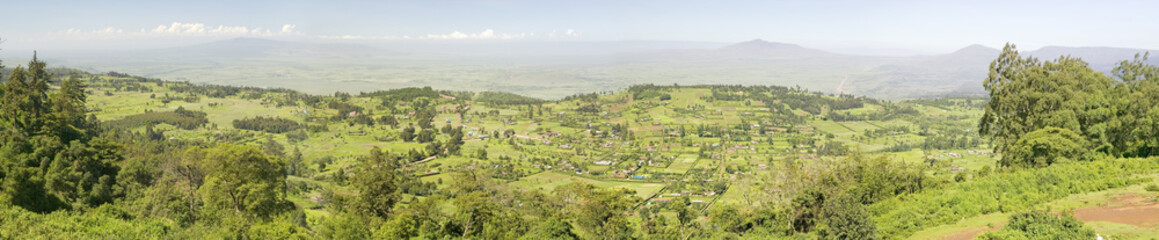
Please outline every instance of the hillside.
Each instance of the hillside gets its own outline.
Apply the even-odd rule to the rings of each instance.
[[[1076,214],[1069,226],[1087,226],[1115,238],[1156,234],[1147,212],[1138,219],[1102,218],[1107,212],[1130,207],[1152,207],[1156,204],[1118,198],[1154,196],[1142,185],[1155,184],[1154,159],[1094,159],[1060,162],[1034,168],[1018,168],[1008,155],[995,154],[988,137],[975,130],[988,98],[949,98],[897,101],[809,92],[796,87],[719,85],[633,85],[623,91],[570,95],[551,102],[504,92],[468,92],[419,87],[346,94],[312,95],[290,90],[170,82],[118,73],[93,74],[80,72],[76,79],[53,79],[53,92],[45,94],[55,114],[35,116],[22,112],[2,115],[5,146],[23,146],[0,151],[7,161],[4,176],[31,175],[5,178],[5,194],[22,194],[0,206],[0,219],[26,219],[27,225],[0,224],[0,233],[9,236],[54,236],[63,232],[94,238],[250,237],[287,236],[349,238],[348,234],[389,238],[468,235],[483,238],[552,235],[589,239],[610,234],[643,238],[663,236],[773,238],[828,235],[828,227],[894,239],[1009,233],[991,228],[1043,209]],[[4,94],[27,94],[24,85],[4,83]],[[988,55],[988,49],[971,46],[956,55]],[[224,197],[243,187],[252,201]],[[1105,227],[1101,221],[1145,226],[1137,228]],[[58,178],[60,172],[80,172],[89,178]],[[65,123],[65,129],[31,123]],[[85,98],[57,97],[89,92]],[[950,61],[933,56],[923,62]],[[63,164],[78,159],[88,165]],[[45,152],[61,152],[52,156],[36,157]],[[45,65],[32,61],[35,72]],[[37,182],[46,178],[60,185]]]

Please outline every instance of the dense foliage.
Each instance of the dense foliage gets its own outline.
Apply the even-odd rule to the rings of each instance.
[[[478,95],[473,98],[474,101],[484,103],[506,105],[525,105],[540,104],[546,102],[543,100],[505,92],[486,91],[478,93]]]
[[[1032,57],[1021,57],[1013,45],[1008,44],[998,58],[991,63],[989,76],[983,84],[991,96],[980,124],[980,133],[992,139],[994,148],[997,152],[1025,150],[1029,148],[1043,148],[1044,139],[1023,141],[1024,137],[1044,138],[1043,133],[1033,135],[1029,133],[1050,127],[1062,129],[1082,137],[1084,141],[1070,140],[1075,146],[1052,146],[1048,147],[1091,148],[1096,152],[1113,156],[1152,156],[1159,145],[1153,139],[1159,135],[1159,128],[1155,125],[1159,112],[1155,107],[1159,100],[1159,69],[1145,63],[1146,56],[1137,57],[1134,61],[1124,61],[1115,68],[1114,75],[1120,82],[1092,69],[1081,59],[1064,56],[1052,61],[1041,61]],[[1016,164],[1016,162],[1039,161],[1031,158],[1024,158],[1027,154],[1005,154],[1003,158],[1003,165],[1039,165],[1035,164]]]
[[[118,120],[103,122],[106,127],[119,129],[150,125],[163,123],[175,126],[183,129],[190,130],[203,126],[209,122],[206,117],[206,113],[198,111],[186,110],[180,107],[171,112],[155,112],[147,110],[145,113],[127,116]]]
[[[300,129],[302,125],[295,121],[287,119],[274,117],[259,117],[239,119],[233,121],[234,128],[273,133],[284,133]]]
[[[1035,205],[1058,199],[1073,194],[1090,192],[1125,186],[1140,182],[1139,178],[1128,176],[1153,169],[1159,165],[1159,158],[1149,159],[1120,159],[1059,165],[1038,169],[1026,169],[1004,174],[997,174],[979,178],[972,181],[953,185],[943,188],[925,191],[902,198],[894,198],[871,205],[869,209],[878,227],[878,233],[887,236],[907,236],[920,229],[955,222],[964,218],[999,212],[1014,212],[1030,210]]]
[[[352,95],[314,96],[281,89],[240,88],[159,81],[112,72],[56,78],[35,56],[27,68],[16,67],[0,90],[0,238],[313,239],[902,239],[920,231],[991,213],[1015,213],[1006,229],[982,237],[1091,238],[1090,231],[1074,219],[1040,211],[1042,204],[1071,195],[1138,184],[1159,165],[1157,158],[1115,159],[1119,156],[1151,155],[1158,126],[1149,116],[1159,113],[1134,104],[1149,103],[1156,69],[1137,60],[1120,64],[1115,73],[1118,82],[1089,70],[1081,60],[1065,58],[1052,62],[1022,59],[1011,50],[997,60],[988,87],[997,96],[987,100],[964,98],[890,102],[846,95],[830,95],[788,87],[717,85],[685,86],[638,85],[618,94],[578,94],[553,103],[511,94],[437,91],[431,88],[407,88]],[[160,106],[147,97],[135,108],[109,103],[108,109],[86,108],[122,94],[149,95],[173,101]],[[221,104],[276,111],[276,118],[223,108]],[[94,89],[108,97],[93,105],[85,94]],[[232,120],[234,129],[205,125],[210,121]],[[986,107],[979,134],[974,118]],[[100,122],[93,113],[113,116],[121,119]],[[994,146],[1000,156],[982,148]],[[995,143],[985,147],[982,136]]]
[[[83,84],[75,77],[67,78],[58,91],[50,91],[49,83],[54,77],[45,71],[45,64],[34,55],[27,69],[17,66],[2,87],[3,96],[0,100],[0,155],[0,201],[38,212],[48,212],[64,209],[91,207],[110,202],[117,196],[123,194],[114,187],[119,169],[116,164],[122,159],[119,144],[96,136],[94,125],[84,114],[86,97]]]
[[[1096,235],[1094,231],[1086,227],[1072,216],[1067,215],[1062,217],[1058,217],[1047,212],[1041,211],[1029,211],[1011,216],[1007,225],[998,231],[986,233],[978,238],[987,240],[992,239],[1096,239]]]

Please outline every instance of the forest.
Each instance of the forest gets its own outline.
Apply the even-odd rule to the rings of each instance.
[[[1023,56],[1009,43],[991,64],[983,85],[989,97],[885,100],[777,86],[707,85],[636,85],[620,92],[580,94],[549,101],[502,92],[460,92],[421,88],[402,88],[354,94],[312,95],[286,89],[205,85],[146,78],[117,72],[97,73],[51,68],[34,54],[29,62],[6,70],[0,90],[0,239],[163,239],[888,239],[931,238],[982,229],[969,236],[984,239],[1046,239],[1141,238],[1159,232],[1153,227],[1105,227],[1079,213],[1109,206],[1121,196],[1157,197],[1159,138],[1159,67],[1147,64],[1147,53],[1120,62],[1109,75],[1094,70],[1082,59],[1063,56],[1049,61]]]

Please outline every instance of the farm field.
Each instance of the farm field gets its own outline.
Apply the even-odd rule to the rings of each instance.
[[[997,177],[1017,176],[1019,172],[1004,168],[992,145],[975,131],[984,100],[954,98],[889,101],[801,92],[789,88],[761,86],[672,86],[638,85],[623,91],[575,95],[556,100],[545,100],[498,92],[471,92],[410,88],[356,94],[310,95],[289,90],[196,85],[112,74],[84,75],[89,90],[88,110],[112,136],[126,142],[143,141],[153,145],[127,145],[130,153],[163,151],[167,159],[187,159],[205,146],[222,145],[250,147],[283,164],[286,204],[300,210],[304,227],[319,228],[350,215],[351,200],[358,202],[367,185],[385,183],[366,180],[364,176],[389,172],[395,209],[410,211],[437,205],[437,216],[453,216],[472,209],[460,198],[475,193],[513,211],[528,211],[531,206],[548,207],[560,211],[587,211],[575,208],[590,201],[620,201],[623,220],[636,224],[664,224],[662,218],[689,216],[684,225],[710,227],[733,215],[756,220],[756,211],[784,211],[801,202],[811,188],[842,182],[860,188],[853,179],[872,179],[877,172],[897,177],[874,187],[897,187],[892,192],[863,196],[856,205],[871,209],[875,203],[903,200],[930,191],[950,189]],[[1108,184],[1109,189],[1083,189],[1070,196],[1051,196],[1053,200],[1025,208],[1072,216],[1103,236],[1126,239],[1156,235],[1159,223],[1152,221],[1154,192],[1142,189],[1153,182],[1153,172],[1137,171],[1146,181]],[[896,229],[891,221],[878,222],[881,235],[889,239],[965,239],[1001,231],[1016,213],[999,211],[925,225],[920,229]],[[869,220],[886,212],[868,211]],[[383,171],[367,171],[372,167],[392,169]]]

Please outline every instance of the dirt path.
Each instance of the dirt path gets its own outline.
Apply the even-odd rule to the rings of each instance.
[[[849,94],[843,88],[847,81],[849,76],[850,75],[846,74],[843,79],[839,85],[836,89],[838,93],[843,94]]]
[[[1106,206],[1100,206],[1078,209],[1074,211],[1074,215],[1077,219],[1085,222],[1096,221],[1101,221],[1127,224],[1147,228],[1159,227],[1159,203],[1149,201],[1147,197],[1134,194],[1129,194],[1114,199]]]

